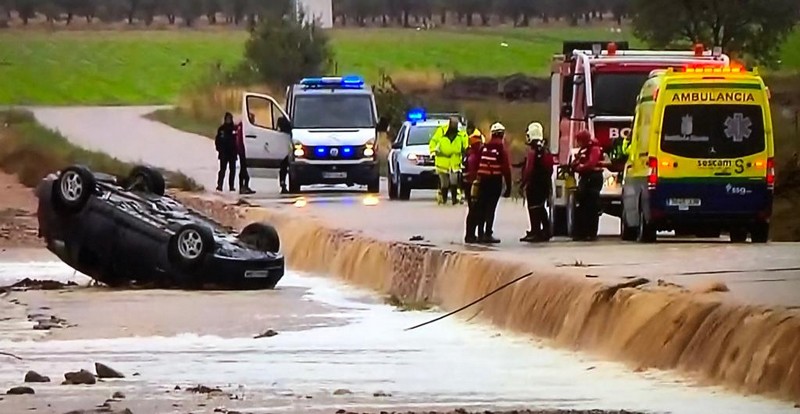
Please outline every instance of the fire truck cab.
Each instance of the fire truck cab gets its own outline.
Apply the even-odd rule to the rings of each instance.
[[[622,209],[622,179],[626,156],[623,143],[628,140],[631,132],[638,96],[642,87],[654,70],[680,67],[695,64],[727,66],[731,60],[717,47],[708,52],[702,45],[695,45],[694,50],[683,51],[630,50],[627,42],[564,42],[562,53],[554,56],[551,67],[551,117],[550,150],[557,155],[558,164],[553,179],[553,190],[550,202],[551,222],[554,236],[572,236],[578,177],[569,167],[578,149],[575,137],[581,130],[588,130],[604,148],[605,159],[612,166],[604,170],[604,181],[601,193],[601,213],[620,217]]]

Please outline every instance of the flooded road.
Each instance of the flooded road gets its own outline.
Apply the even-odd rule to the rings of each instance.
[[[134,413],[209,412],[221,407],[257,412],[334,412],[338,409],[370,411],[409,409],[497,409],[501,408],[624,409],[651,412],[694,413],[770,413],[797,412],[789,404],[733,395],[719,389],[699,387],[660,372],[633,373],[618,364],[597,361],[582,355],[551,349],[540,343],[450,318],[416,330],[403,329],[439,316],[439,312],[404,312],[384,304],[381,297],[341,285],[333,280],[290,271],[273,292],[207,292],[125,291],[82,287],[50,291],[9,292],[0,299],[0,350],[21,356],[22,361],[1,357],[0,388],[18,386],[29,369],[54,378],[52,383],[34,385],[36,396],[3,396],[0,412],[62,413],[99,404],[117,390],[128,396],[116,405],[130,407]],[[88,283],[88,279],[59,262],[0,262],[0,285],[7,285],[24,277]],[[126,374],[126,378],[85,386],[59,385],[63,372],[92,368],[94,362],[105,363]],[[26,316],[37,313],[55,315],[74,327],[35,332]],[[196,395],[185,388],[200,384],[220,388],[234,397]],[[252,338],[267,329],[274,329],[279,335],[260,339]]]

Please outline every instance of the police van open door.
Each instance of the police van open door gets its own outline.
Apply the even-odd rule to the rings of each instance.
[[[271,96],[248,92],[243,95],[242,110],[242,123],[246,155],[249,168],[278,168],[283,160],[290,155],[291,148],[290,119],[282,107]]]

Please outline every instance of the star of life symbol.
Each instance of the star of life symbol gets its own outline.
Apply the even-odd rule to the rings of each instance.
[[[741,113],[736,113],[731,117],[726,117],[724,134],[734,142],[741,142],[752,134],[752,121]]]

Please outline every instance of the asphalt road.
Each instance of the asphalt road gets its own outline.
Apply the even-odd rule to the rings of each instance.
[[[800,243],[772,243],[765,245],[733,245],[723,239],[705,240],[681,240],[667,236],[654,245],[641,245],[618,241],[618,219],[606,216],[601,219],[601,240],[594,243],[579,243],[563,240],[532,246],[517,241],[528,227],[526,212],[521,201],[503,200],[499,208],[495,233],[504,243],[485,250],[487,254],[544,265],[572,269],[575,274],[614,280],[634,276],[662,279],[689,286],[721,281],[730,288],[732,298],[757,304],[800,306]],[[280,195],[274,171],[259,171],[251,175],[271,178],[255,178],[251,185],[258,193],[248,199],[262,205],[295,210],[297,214],[315,216],[334,226],[360,231],[377,238],[389,240],[406,240],[421,235],[423,242],[453,249],[470,249],[462,244],[465,210],[464,206],[436,206],[432,191],[413,191],[411,201],[389,201],[385,185],[377,199],[366,194],[363,188],[304,187],[305,192],[298,196]],[[126,161],[141,162],[184,172],[209,188],[215,187],[217,165],[216,154],[211,140],[142,118],[157,107],[73,107],[69,108],[34,108],[34,114],[41,123],[59,131],[74,143],[86,148],[101,151]]]

